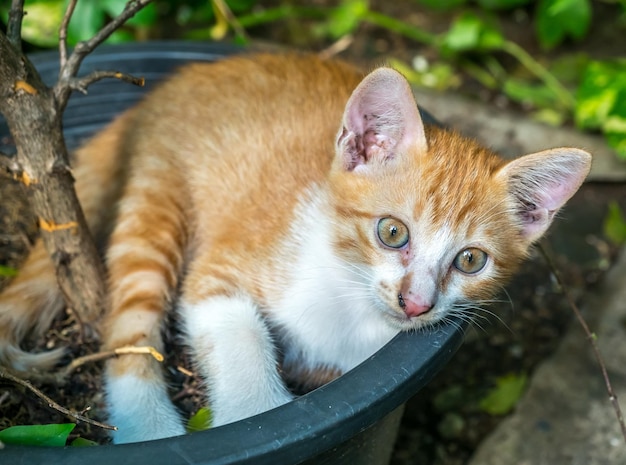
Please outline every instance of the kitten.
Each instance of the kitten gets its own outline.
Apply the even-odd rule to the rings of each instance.
[[[278,406],[293,399],[284,380],[306,382],[306,377],[320,370],[336,375],[353,368],[400,332],[426,327],[490,298],[525,258],[530,245],[542,236],[561,207],[578,189],[590,169],[591,155],[575,148],[552,149],[506,162],[487,149],[456,133],[423,125],[409,85],[397,71],[382,67],[365,76],[346,63],[307,56],[237,56],[214,64],[193,64],[185,67],[78,151],[77,189],[93,230],[101,231],[114,222],[106,253],[110,298],[103,328],[104,346],[151,345],[162,351],[161,331],[166,312],[175,302],[198,373],[204,378],[215,425],[222,425]],[[126,355],[106,363],[106,389],[112,423],[120,427],[113,440],[123,443],[184,434],[183,421],[169,399],[161,367],[149,357]],[[18,348],[23,337],[44,332],[62,303],[49,262],[39,243],[17,278],[0,296],[0,357],[19,369],[52,366],[60,353],[30,354]],[[114,203],[117,207],[115,219],[106,218]]]

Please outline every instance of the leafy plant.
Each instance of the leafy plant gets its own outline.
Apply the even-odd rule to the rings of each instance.
[[[537,36],[541,45],[548,49],[553,48],[567,38],[571,38],[579,40],[586,36],[590,26],[592,13],[591,5],[589,0],[540,0],[537,8],[536,19],[535,23],[536,27]]]
[[[7,444],[34,446],[47,446],[60,447],[65,446],[69,435],[76,425],[72,423],[68,424],[55,424],[39,425],[13,426],[0,431],[0,442]]]
[[[618,246],[622,245],[626,243],[626,219],[619,205],[616,201],[609,202],[609,207],[607,215],[604,221],[603,227],[604,235],[613,243]]]
[[[578,91],[575,115],[577,125],[583,129],[599,129],[605,134],[608,142],[622,158],[626,158],[626,60],[616,60],[612,61],[591,61],[586,69]]]
[[[212,418],[212,414],[210,410],[202,406],[189,420],[186,429],[187,433],[190,433],[207,430],[211,427]]]
[[[526,388],[527,380],[526,375],[509,374],[505,376],[501,377],[496,380],[496,385],[480,402],[479,406],[483,411],[492,415],[503,415],[511,411],[515,406]]]

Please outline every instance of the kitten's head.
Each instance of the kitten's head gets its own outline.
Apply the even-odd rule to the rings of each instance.
[[[436,128],[424,127],[409,85],[400,74],[390,68],[380,68],[367,76],[356,89],[347,103],[336,146],[336,156],[331,175],[335,221],[334,248],[339,258],[355,267],[354,277],[367,286],[375,307],[385,314],[393,325],[403,329],[417,328],[440,320],[452,312],[490,298],[516,269],[527,254],[529,247],[544,234],[557,212],[579,187],[590,169],[591,155],[581,150],[570,148],[555,149],[529,155],[507,162],[475,142],[459,135]]]

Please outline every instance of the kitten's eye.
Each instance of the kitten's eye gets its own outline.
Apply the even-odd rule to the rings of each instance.
[[[455,258],[453,262],[454,267],[465,274],[475,274],[484,268],[486,264],[488,256],[485,252],[477,248],[468,248],[460,252]]]
[[[408,243],[409,237],[409,232],[407,227],[400,221],[394,218],[387,217],[379,220],[377,230],[378,236],[381,242],[388,247],[398,249],[403,247]]]

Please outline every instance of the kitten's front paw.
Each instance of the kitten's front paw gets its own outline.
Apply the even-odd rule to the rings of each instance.
[[[121,377],[109,379],[107,383],[107,389],[109,408],[109,423],[117,427],[117,431],[112,433],[113,442],[117,444],[146,441],[186,434],[182,419],[169,399],[163,385],[131,375],[125,375]]]
[[[255,402],[246,402],[246,400],[237,401],[239,398],[235,395],[231,395],[227,401],[217,402],[212,412],[213,416],[211,425],[215,427],[231,423],[259,414],[280,406],[292,401],[295,397],[285,389],[281,389],[269,396],[259,399]]]

